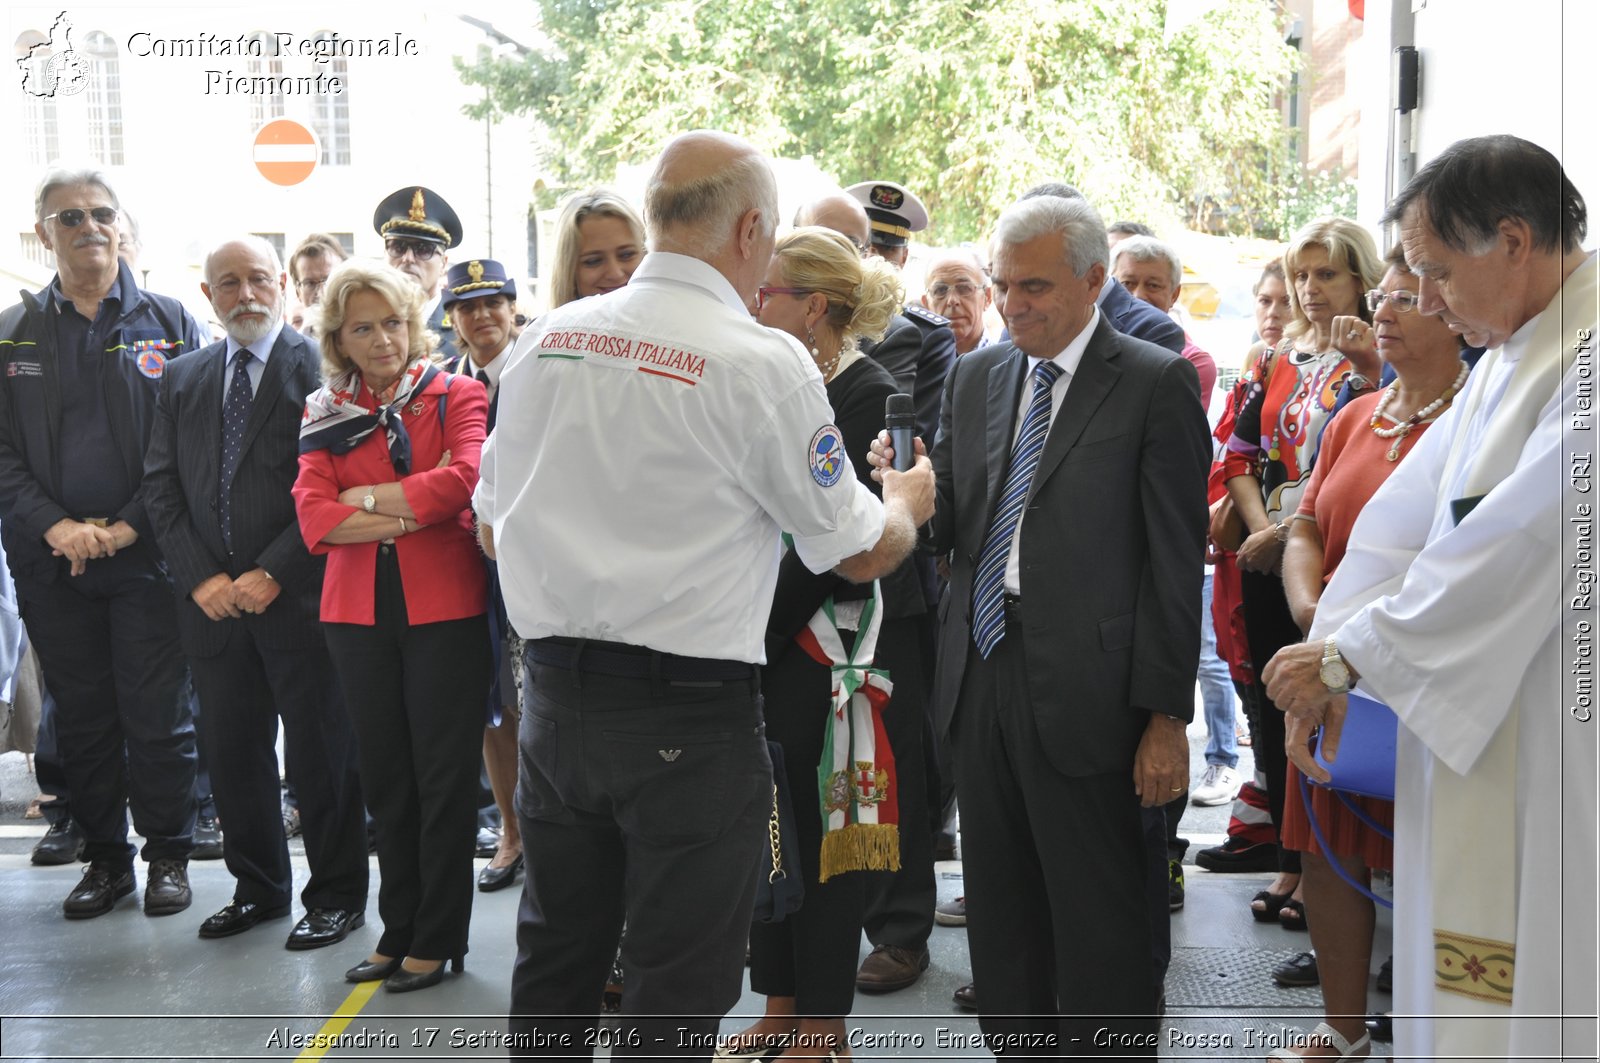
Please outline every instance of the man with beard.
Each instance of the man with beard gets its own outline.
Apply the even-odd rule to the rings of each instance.
[[[301,895],[308,911],[286,941],[289,949],[312,949],[336,943],[362,924],[368,886],[364,811],[357,774],[355,743],[318,622],[324,559],[310,555],[301,537],[290,490],[298,472],[298,433],[305,396],[322,382],[319,348],[282,321],[287,278],[271,244],[253,237],[223,243],[206,258],[203,288],[228,336],[174,366],[162,383],[145,467],[145,501],[179,593],[178,627],[206,720],[203,737],[214,772],[215,797],[229,834],[224,858],[237,883],[232,900],[198,928],[201,938],[229,937],[288,913],[294,877],[277,803],[276,720],[284,720],[285,757],[295,777],[310,877]]]
[[[441,298],[440,285],[448,263],[447,251],[461,242],[463,231],[457,214],[441,196],[427,188],[416,186],[400,189],[385,198],[374,212],[374,229],[384,238],[386,258],[389,264],[414,279],[424,293],[426,328],[439,336],[438,351],[446,363],[456,358],[455,333]]]
[[[140,290],[129,268],[118,259],[118,201],[102,173],[58,170],[47,175],[36,194],[36,234],[57,259],[58,273],[48,286],[0,314],[0,531],[26,623],[56,703],[59,750],[90,866],[62,906],[67,919],[104,915],[135,887],[127,820],[130,807],[150,868],[143,906],[147,915],[174,914],[192,903],[187,873],[196,813],[194,729],[187,700],[180,697],[184,666],[173,620],[173,595],[142,499],[143,460],[160,383],[169,359],[201,345],[201,328],[176,300]]]

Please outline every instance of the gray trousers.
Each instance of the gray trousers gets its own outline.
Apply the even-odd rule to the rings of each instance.
[[[757,677],[736,681],[678,681],[620,676],[537,664],[529,645],[516,805],[528,862],[518,925],[509,1027],[512,1059],[590,1059],[596,1047],[609,1047],[613,1059],[659,1056],[710,1059],[721,1018],[739,1000],[758,868],[771,808],[773,785]],[[628,930],[621,954],[626,977],[620,1024],[599,1030],[597,1012],[625,918]]]

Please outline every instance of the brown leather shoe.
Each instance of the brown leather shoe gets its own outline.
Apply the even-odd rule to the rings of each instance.
[[[186,910],[192,904],[192,894],[187,875],[187,861],[175,859],[157,859],[150,862],[144,898],[144,911],[147,916],[162,916],[174,914]]]
[[[879,945],[873,949],[860,968],[856,981],[857,989],[869,993],[886,993],[906,988],[914,984],[930,964],[930,954],[926,947],[915,951],[892,945]]]

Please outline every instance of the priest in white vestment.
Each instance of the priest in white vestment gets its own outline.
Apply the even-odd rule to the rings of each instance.
[[[1460,141],[1420,171],[1391,207],[1411,269],[1421,277],[1419,312],[1436,313],[1473,344],[1490,347],[1464,394],[1368,503],[1352,532],[1347,555],[1320,600],[1308,643],[1282,650],[1265,672],[1269,694],[1291,717],[1290,754],[1310,777],[1326,779],[1304,748],[1311,726],[1326,721],[1325,743],[1334,746],[1349,682],[1392,707],[1399,718],[1395,855],[1395,1053],[1405,1059],[1596,1060],[1597,731],[1571,669],[1598,621],[1586,594],[1593,590],[1592,492],[1594,347],[1600,308],[1600,263],[1583,249],[1584,203],[1549,152],[1513,136]]]

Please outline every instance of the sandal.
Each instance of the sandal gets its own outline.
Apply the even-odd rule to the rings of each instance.
[[[1236,746],[1250,748],[1253,744],[1252,739],[1246,727],[1242,724],[1236,722]]]
[[[1319,1037],[1326,1040],[1333,1050],[1340,1053],[1335,1060],[1342,1061],[1364,1059],[1369,1057],[1371,1038],[1370,1033],[1364,1033],[1354,1044],[1348,1041],[1327,1023],[1320,1023],[1308,1034],[1296,1036],[1297,1047],[1315,1048],[1308,1041]],[[1276,1048],[1266,1057],[1267,1063],[1297,1063],[1308,1058],[1286,1048]]]
[[[1307,929],[1306,913],[1304,903],[1291,897],[1285,901],[1277,913],[1277,920],[1284,929],[1295,931],[1303,931]]]
[[[1279,921],[1279,912],[1290,899],[1293,893],[1275,894],[1267,890],[1261,890],[1252,898],[1250,909],[1255,920],[1259,922],[1270,923]],[[1254,906],[1256,901],[1262,901],[1265,905],[1265,909],[1258,909]]]

